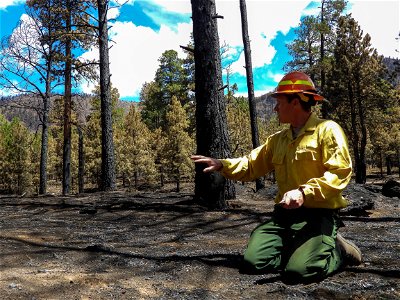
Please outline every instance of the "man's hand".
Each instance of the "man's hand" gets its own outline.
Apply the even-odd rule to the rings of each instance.
[[[298,189],[294,189],[296,190],[291,190],[287,192],[283,195],[282,199],[279,203],[283,208],[290,209],[294,209],[298,208],[302,206],[304,202],[304,197],[302,191]]]
[[[194,162],[195,163],[202,163],[207,164],[208,168],[207,166],[203,171],[204,172],[211,172],[220,170],[223,166],[220,160],[200,155],[192,155],[191,158]]]

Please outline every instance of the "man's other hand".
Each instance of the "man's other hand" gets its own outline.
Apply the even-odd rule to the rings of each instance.
[[[200,163],[207,164],[207,166],[208,167],[204,168],[203,172],[208,172],[219,171],[223,166],[220,160],[204,156],[200,155],[192,155],[191,158],[194,162],[195,163]]]
[[[298,208],[302,206],[304,202],[304,198],[303,193],[298,189],[294,189],[296,190],[291,190],[287,192],[283,195],[282,199],[279,203],[283,208],[290,209],[294,209]]]

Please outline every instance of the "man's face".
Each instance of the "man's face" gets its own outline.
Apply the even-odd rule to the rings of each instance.
[[[295,100],[294,100],[289,103],[288,102],[287,98],[285,95],[281,94],[276,97],[276,104],[274,108],[275,111],[277,112],[280,123],[291,123],[293,112],[294,114],[293,107]]]

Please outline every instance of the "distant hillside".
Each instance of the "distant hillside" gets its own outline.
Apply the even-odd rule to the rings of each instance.
[[[385,64],[388,69],[390,74],[395,74],[394,83],[394,84],[399,85],[400,85],[400,60],[398,59],[384,57],[383,62]]]
[[[6,97],[0,98],[0,113],[6,116],[9,121],[14,117],[18,117],[33,131],[37,130],[40,124],[39,117],[37,111],[40,111],[41,103],[39,99],[26,96],[16,96],[12,97]],[[266,94],[255,98],[258,118],[268,121],[274,113],[274,109],[275,101]],[[92,108],[90,101],[92,97],[91,95],[80,95],[73,97],[73,104],[77,109],[75,110],[79,112],[79,118],[84,121],[90,113]],[[392,83],[400,86],[400,63],[399,59],[389,58],[384,58],[383,62],[387,67],[390,74],[394,74],[395,76]],[[127,112],[132,104],[133,104],[138,106],[138,102],[133,102],[120,100],[118,104],[121,107]],[[51,107],[54,105],[51,102]],[[54,101],[55,97],[51,99]]]
[[[255,102],[256,100],[256,105],[257,115],[260,119],[264,121],[268,121],[272,116],[274,113],[275,100],[267,94],[265,94],[259,97],[256,97]]]
[[[34,131],[38,130],[40,123],[39,113],[42,107],[42,101],[38,98],[27,96],[15,96],[11,97],[6,97],[0,98],[0,114],[4,115],[9,122],[15,117],[17,117],[26,124],[27,127]],[[86,118],[91,112],[92,106],[90,103],[92,96],[90,95],[76,95],[72,97],[73,105],[78,113],[78,118],[83,121],[87,119]],[[131,105],[137,103],[120,100],[118,104],[120,108],[121,106],[124,110],[128,111]],[[54,100],[59,97],[51,97],[50,110],[54,105]]]

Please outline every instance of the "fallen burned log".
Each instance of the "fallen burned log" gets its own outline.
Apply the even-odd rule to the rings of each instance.
[[[383,185],[382,190],[382,194],[387,197],[396,197],[400,198],[400,183],[392,179],[390,179]]]

